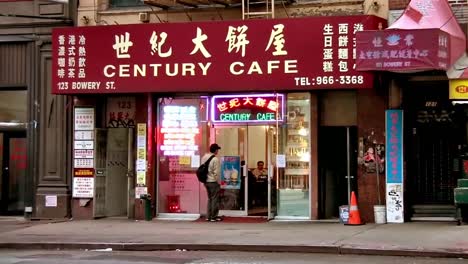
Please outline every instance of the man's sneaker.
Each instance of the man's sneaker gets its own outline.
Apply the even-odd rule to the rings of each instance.
[[[216,217],[213,219],[212,220],[216,221],[220,221],[224,220],[220,217]]]
[[[215,219],[211,219],[207,221],[211,222],[217,222],[217,220]]]

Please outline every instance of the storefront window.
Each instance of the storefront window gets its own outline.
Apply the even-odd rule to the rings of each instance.
[[[278,204],[277,215],[282,216],[305,217],[309,217],[310,205],[309,206],[310,178],[310,93],[293,93],[287,95],[286,123],[282,127],[279,137],[283,139],[279,141],[279,153],[284,153],[286,158],[286,166],[283,172],[279,174],[279,179],[277,184],[278,194]]]
[[[200,147],[202,144],[203,125],[206,118],[206,100],[199,98],[194,99],[159,99],[158,142],[158,148],[159,152],[158,159],[159,163],[158,184],[158,213],[192,213],[196,214],[200,213],[200,196],[201,186],[195,174],[196,169],[200,163],[200,157],[204,151]]]

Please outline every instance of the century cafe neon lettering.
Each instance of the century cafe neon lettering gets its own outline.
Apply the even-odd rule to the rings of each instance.
[[[283,118],[284,100],[284,96],[281,94],[248,94],[246,95],[233,95],[213,96],[211,104],[212,108],[211,115],[212,113],[212,122],[266,122],[277,121],[276,116],[280,122]]]
[[[255,120],[255,119],[253,119],[255,115],[253,115],[249,113],[242,113],[240,114],[220,114],[220,120],[223,121],[244,121]],[[273,113],[257,113],[256,115],[256,119],[257,121],[275,121],[275,114]]]

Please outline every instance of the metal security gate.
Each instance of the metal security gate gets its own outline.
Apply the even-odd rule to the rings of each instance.
[[[411,157],[413,158],[408,165],[409,169],[408,173],[412,188],[410,193],[412,196],[413,204],[453,204],[453,189],[456,185],[456,180],[459,176],[459,172],[457,158],[457,140],[455,136],[455,129],[449,126],[440,124],[433,124],[431,125],[413,128]]]
[[[414,210],[416,205],[424,205],[436,207],[442,205],[453,205],[453,188],[456,187],[457,180],[460,176],[460,168],[459,149],[465,140],[464,111],[458,111],[448,100],[448,89],[446,82],[429,83],[413,83],[404,96],[405,106],[405,134],[405,153],[407,188],[407,197]]]

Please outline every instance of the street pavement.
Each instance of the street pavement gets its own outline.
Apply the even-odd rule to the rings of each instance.
[[[458,226],[452,222],[437,222],[429,223],[415,222],[400,224],[369,224],[358,226],[347,226],[337,223],[309,222],[275,222],[247,223],[243,222],[167,221],[160,220],[146,221],[107,218],[96,220],[76,220],[63,222],[39,224],[0,233],[0,249],[101,249],[145,251],[160,250],[248,251],[269,252],[318,253],[353,254],[399,256],[412,256],[468,258],[468,226]]]

